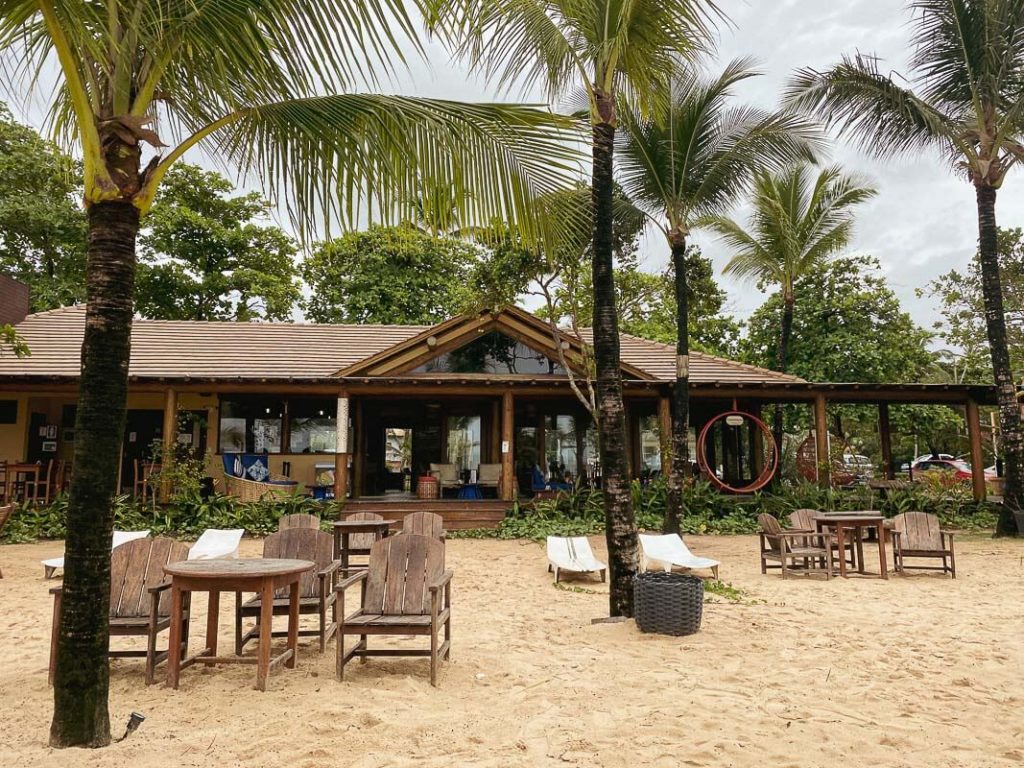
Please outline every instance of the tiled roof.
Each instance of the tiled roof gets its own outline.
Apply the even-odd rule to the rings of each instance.
[[[192,379],[304,379],[329,378],[338,371],[427,330],[430,326],[208,322],[136,320],[133,324],[130,375],[143,378]],[[0,357],[0,376],[75,377],[79,372],[79,359],[84,327],[85,307],[77,306],[29,315],[16,329],[31,349],[31,356],[19,359],[9,354]],[[691,355],[691,380],[695,383],[795,383],[802,379],[696,352]],[[674,347],[623,334],[621,346],[621,359],[663,381],[673,380],[675,373]]]

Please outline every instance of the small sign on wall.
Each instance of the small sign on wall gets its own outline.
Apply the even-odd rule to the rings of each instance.
[[[501,453],[508,453],[510,450],[510,445],[509,441],[502,441],[501,446]]]

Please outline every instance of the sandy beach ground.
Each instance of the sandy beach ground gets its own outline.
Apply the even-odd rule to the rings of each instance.
[[[143,684],[143,660],[113,661],[110,706],[116,736],[133,709],[147,715],[141,729],[126,741],[100,751],[54,751],[45,746],[53,703],[45,680],[52,602],[38,560],[61,553],[61,542],[0,546],[0,706],[0,766],[132,766],[136,768],[187,766],[568,766],[822,766],[847,765],[993,768],[1024,765],[1024,542],[969,537],[958,540],[958,580],[931,574],[877,579],[790,579],[760,575],[754,537],[694,537],[687,540],[695,552],[722,560],[722,579],[747,592],[747,602],[706,604],[702,632],[682,639],[640,634],[632,623],[591,625],[607,608],[605,586],[585,579],[573,583],[580,591],[554,588],[541,547],[531,542],[449,541],[448,561],[453,570],[454,643],[451,663],[442,666],[439,690],[429,686],[425,659],[378,660],[352,665],[343,685],[333,679],[333,646],[321,657],[308,639],[300,647],[298,667],[273,674],[267,693],[256,692],[252,666],[185,669],[179,691]],[[230,648],[233,599],[223,600],[220,643]],[[193,614],[194,648],[205,625],[205,596],[199,596]],[[245,541],[242,554],[259,555],[261,542]]]

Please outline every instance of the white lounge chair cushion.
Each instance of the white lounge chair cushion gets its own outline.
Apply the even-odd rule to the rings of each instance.
[[[188,560],[204,560],[224,558],[237,558],[239,553],[239,546],[245,529],[207,529],[189,550]]]
[[[586,537],[560,537],[548,536],[547,541],[547,554],[549,562],[553,567],[562,570],[583,573],[602,571],[607,568],[606,564],[596,559]]]
[[[136,531],[119,531],[115,530],[113,533],[112,544],[112,549],[122,544],[138,539],[148,537],[150,530]],[[62,569],[64,566],[64,556],[41,561],[45,568]]]
[[[673,534],[660,535],[646,534],[640,534],[641,554],[641,570],[662,570],[668,573],[674,567],[689,569],[714,569],[720,565],[719,561],[693,555],[679,535]]]

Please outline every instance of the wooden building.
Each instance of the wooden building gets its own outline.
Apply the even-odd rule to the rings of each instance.
[[[571,388],[570,372],[578,378],[583,362],[581,340],[553,332],[545,321],[515,308],[496,313],[460,316],[434,326],[331,325],[137,320],[133,326],[127,427],[124,440],[122,485],[130,485],[134,461],[148,457],[155,441],[166,446],[182,444],[211,457],[211,474],[218,478],[223,453],[265,453],[271,467],[310,487],[332,475],[337,492],[351,497],[352,506],[412,503],[418,479],[434,464],[455,464],[467,477],[482,465],[501,465],[499,485],[482,500],[445,499],[444,509],[466,526],[500,518],[513,498],[530,490],[535,465],[546,475],[599,475],[593,425]],[[0,459],[38,461],[71,457],[84,306],[28,315],[15,327],[31,349],[31,357],[0,356]],[[883,452],[888,454],[888,403],[940,403],[967,410],[977,497],[985,496],[977,405],[995,402],[991,387],[911,384],[816,384],[791,376],[695,352],[689,362],[694,432],[716,415],[735,407],[754,414],[773,402],[807,403],[824,437],[827,402],[876,403],[879,407]],[[621,348],[631,473],[639,477],[659,472],[667,459],[665,442],[676,363],[673,347],[623,334]],[[760,472],[758,442],[751,433],[742,445],[720,445],[717,461],[742,479]]]

